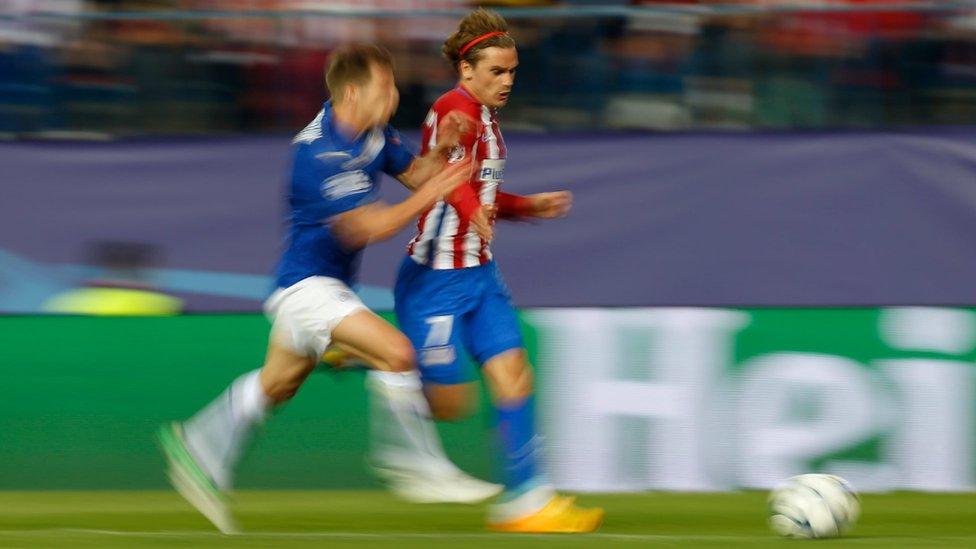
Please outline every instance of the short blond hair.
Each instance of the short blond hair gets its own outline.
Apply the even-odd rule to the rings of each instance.
[[[371,77],[371,67],[375,65],[382,68],[393,69],[393,62],[390,53],[383,47],[371,44],[350,44],[337,49],[332,53],[325,77],[326,85],[334,103],[341,103],[341,92],[345,85],[361,86],[367,84]]]

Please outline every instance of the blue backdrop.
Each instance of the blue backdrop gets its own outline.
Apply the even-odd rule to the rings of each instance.
[[[717,134],[508,134],[507,191],[522,193],[569,188],[576,196],[571,217],[550,222],[505,224],[497,231],[495,253],[519,306],[741,305],[746,306],[807,305],[976,304],[976,127],[891,133]],[[85,244],[97,239],[121,239],[157,244],[164,264],[152,273],[157,284],[185,298],[190,311],[256,310],[265,294],[284,232],[283,183],[289,161],[288,136],[92,143],[6,143],[0,147],[0,312],[34,312],[50,295],[98,274],[80,264]],[[369,303],[381,308],[390,306],[389,290],[410,231],[366,251],[362,275]],[[405,196],[395,181],[386,181],[383,194],[391,201]]]

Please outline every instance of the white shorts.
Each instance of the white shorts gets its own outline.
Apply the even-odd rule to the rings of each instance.
[[[321,357],[331,340],[331,334],[342,320],[353,313],[367,308],[358,297],[348,286],[338,279],[320,276],[314,276],[302,280],[290,287],[277,289],[267,300],[264,305],[265,312],[273,323],[272,334],[278,343],[284,345],[294,352],[312,357]]]

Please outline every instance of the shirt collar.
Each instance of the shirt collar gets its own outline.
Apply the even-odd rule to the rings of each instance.
[[[454,90],[471,102],[481,107],[486,107],[486,106],[477,99],[474,96],[464,85],[459,83]],[[487,107],[492,116],[494,116],[497,110],[498,109]]]
[[[323,104],[323,121],[327,122],[326,126],[332,142],[344,148],[352,148],[362,142],[365,136],[369,134],[369,131],[364,132],[355,139],[350,139],[337,127],[339,123],[335,120],[333,106],[330,99]]]

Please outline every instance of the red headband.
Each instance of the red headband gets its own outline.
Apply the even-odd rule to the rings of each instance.
[[[507,35],[507,32],[501,31],[495,31],[487,33],[475,38],[462,47],[459,52],[459,57],[463,58],[466,52],[470,49],[475,45],[487,39],[491,38],[495,36]]]

